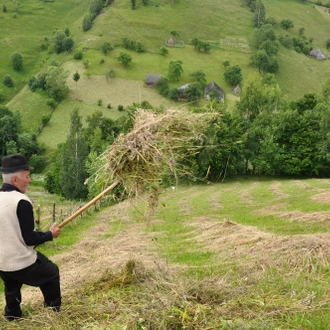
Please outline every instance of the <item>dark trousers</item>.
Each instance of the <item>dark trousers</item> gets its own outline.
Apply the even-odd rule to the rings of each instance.
[[[39,287],[44,297],[44,307],[52,307],[54,311],[59,311],[61,303],[60,278],[58,266],[52,262],[45,256],[39,252],[37,252],[37,259],[35,263],[28,267],[18,271],[10,272],[6,272],[0,271],[0,276],[4,282],[6,303],[5,310],[5,315],[8,319],[21,317],[22,313],[20,308],[21,298],[21,289],[23,284]]]

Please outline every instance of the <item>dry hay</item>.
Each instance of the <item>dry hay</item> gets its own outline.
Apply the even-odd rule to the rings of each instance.
[[[177,178],[185,169],[179,165],[180,160],[187,157],[190,154],[198,152],[202,141],[202,131],[210,118],[210,114],[196,114],[183,110],[167,110],[163,113],[159,114],[146,110],[140,109],[135,112],[133,129],[127,134],[121,134],[101,157],[104,165],[96,174],[94,178],[96,182],[111,183],[118,180],[127,193],[132,196],[137,195],[142,192],[155,190],[153,194],[157,195],[158,184],[164,175],[171,175]]]
[[[214,252],[223,260],[232,261],[236,260],[242,267],[246,269],[249,277],[257,276],[266,269],[270,267],[276,267],[283,270],[288,268],[299,271],[303,270],[309,272],[320,265],[325,266],[330,263],[330,235],[326,234],[283,236],[279,236],[259,230],[255,227],[242,225],[236,223],[229,220],[225,220],[217,222],[208,218],[199,217],[193,220],[192,225],[196,231],[196,239],[198,243],[202,244],[204,249]]]
[[[319,201],[317,202],[324,203],[330,203],[330,191],[325,191],[327,192],[324,192],[317,194],[312,197],[312,200]]]
[[[305,222],[316,222],[323,223],[330,222],[330,212],[325,212],[327,211],[321,212],[307,212],[295,211],[291,211],[289,212],[274,212],[273,214],[278,217],[284,219],[286,219],[290,221]]]

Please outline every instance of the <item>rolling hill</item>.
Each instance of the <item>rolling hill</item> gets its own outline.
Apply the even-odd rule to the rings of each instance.
[[[30,77],[46,69],[51,62],[56,61],[69,70],[68,82],[70,89],[69,99],[62,103],[53,120],[39,138],[44,142],[61,140],[68,128],[68,121],[62,117],[73,108],[81,108],[84,117],[96,109],[101,109],[106,116],[120,116],[114,110],[119,105],[125,105],[146,100],[155,105],[173,106],[173,104],[153,91],[146,91],[143,84],[146,74],[155,72],[167,76],[169,61],[182,60],[184,71],[177,85],[182,85],[191,81],[190,74],[201,69],[206,75],[207,81],[215,81],[230,95],[231,86],[226,83],[223,76],[224,71],[223,62],[229,60],[231,65],[239,65],[243,72],[243,81],[254,69],[248,65],[253,48],[253,38],[252,13],[243,0],[206,0],[182,1],[151,0],[146,7],[139,1],[134,11],[131,7],[131,2],[127,0],[116,0],[97,17],[89,31],[82,32],[82,22],[89,9],[90,1],[67,0],[41,1],[31,0],[15,6],[11,3],[6,3],[7,12],[0,13],[2,32],[0,40],[3,49],[0,61],[0,77],[10,73],[16,83],[14,88],[0,87],[6,98],[2,103],[7,104],[9,108],[22,114],[24,129],[33,132],[39,127],[41,116],[49,113],[45,96],[30,92],[26,85]],[[326,44],[330,23],[330,14],[322,7],[316,6],[312,3],[295,0],[265,0],[266,17],[272,17],[277,24],[275,28],[276,34],[289,34],[293,37],[298,36],[300,28],[304,28],[306,37],[313,38],[313,47],[322,49],[327,56]],[[318,61],[281,46],[277,58],[281,67],[276,77],[282,90],[290,100],[294,100],[307,93],[318,93],[330,70],[330,60]],[[74,52],[57,54],[51,52],[51,39],[55,32],[68,28],[75,43]],[[121,41],[123,37],[133,39],[143,44],[148,51],[144,53],[128,52],[133,58],[132,64],[126,69],[116,59],[122,50]],[[159,51],[166,39],[170,38],[173,30],[179,33],[179,39],[185,43],[185,48],[169,48],[168,56],[160,56]],[[22,52],[24,60],[24,68],[22,72],[16,72],[11,68],[10,55],[16,51]],[[212,43],[213,47],[210,53],[197,52],[191,44],[191,40],[195,38]],[[83,61],[87,61],[91,64],[85,70],[81,61],[74,60],[73,55],[78,50],[83,50]],[[72,84],[72,74],[77,71],[91,78]],[[294,28],[287,31],[282,28],[279,23],[283,19],[291,19],[294,23]],[[119,81],[104,83],[105,74],[113,69]],[[105,56],[102,52],[101,45],[105,42],[109,42],[116,48]],[[46,42],[50,45],[48,50],[40,50],[40,46]],[[110,103],[114,109],[109,112],[106,106]],[[98,99],[102,99],[102,106],[97,106]],[[54,130],[58,131],[58,137],[53,135]],[[62,120],[61,129],[56,125]]]

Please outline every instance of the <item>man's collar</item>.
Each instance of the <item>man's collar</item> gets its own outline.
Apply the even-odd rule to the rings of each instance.
[[[0,189],[0,191],[7,192],[13,191],[17,191],[20,192],[20,190],[16,187],[8,183],[4,183]]]

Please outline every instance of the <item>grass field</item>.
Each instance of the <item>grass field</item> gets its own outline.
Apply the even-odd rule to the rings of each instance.
[[[203,69],[208,82],[215,81],[229,94],[232,87],[225,83],[223,62],[229,60],[231,65],[240,65],[246,78],[253,70],[248,65],[252,44],[252,34],[251,13],[242,0],[224,1],[207,0],[202,2],[195,0],[193,2],[181,1],[151,0],[147,7],[138,2],[136,10],[132,10],[129,1],[117,0],[100,15],[96,19],[91,30],[85,33],[82,32],[82,21],[89,9],[89,2],[73,0],[67,1],[42,2],[30,0],[15,8],[14,3],[4,1],[8,11],[0,13],[2,53],[0,60],[0,78],[7,73],[11,75],[15,82],[14,90],[4,86],[0,88],[6,97],[5,103],[14,111],[21,111],[23,115],[23,127],[33,132],[40,124],[40,115],[47,114],[46,99],[37,95],[31,95],[23,88],[30,77],[46,67],[54,60],[71,68],[73,61],[73,53],[56,55],[39,49],[44,37],[50,38],[57,29],[64,29],[68,27],[75,42],[75,51],[85,49],[83,60],[91,62],[87,72],[90,76],[104,76],[107,71],[114,70],[118,79],[129,80],[123,89],[130,90],[134,80],[138,86],[143,84],[146,73],[157,73],[167,76],[169,61],[182,59],[184,72],[177,86],[190,82],[190,73]],[[278,57],[280,68],[277,79],[283,91],[290,100],[294,100],[306,93],[318,93],[330,69],[330,61],[319,62],[280,46]],[[292,19],[296,27],[286,32],[279,25],[275,28],[277,35],[288,33],[292,36],[298,36],[299,28],[304,27],[306,37],[312,37],[315,48],[320,48],[327,54],[325,47],[330,20],[324,8],[293,0],[280,0],[276,1],[264,0],[267,17],[273,17],[278,23],[284,18]],[[132,64],[126,69],[115,59],[123,49],[119,47],[105,56],[99,47],[106,41],[115,46],[119,46],[123,37],[135,39],[145,45],[147,52],[142,54],[130,52],[133,59]],[[170,38],[173,29],[180,34],[179,39],[185,42],[185,48],[176,49],[170,48],[167,57],[158,54],[166,39]],[[209,54],[197,53],[190,44],[193,37],[216,44],[221,44],[222,49],[213,48]],[[24,68],[22,72],[14,72],[11,66],[10,57],[14,51],[20,51],[24,59]],[[116,104],[126,104],[131,101],[139,103],[139,96],[135,97],[134,87],[132,92],[118,94]],[[87,87],[79,82],[72,93],[83,94]],[[169,104],[161,97],[156,101],[157,94],[152,94],[150,103]],[[108,93],[106,87],[101,93],[100,89],[95,95]],[[91,82],[90,91],[96,90]],[[105,60],[105,64],[100,64],[101,57]],[[230,44],[224,40],[231,40]]]
[[[41,294],[38,290],[30,288],[23,289],[23,308],[26,318],[19,323],[8,323],[0,316],[0,328],[4,330],[45,328],[54,329],[200,329],[305,329],[328,329],[330,283],[329,278],[330,245],[329,240],[330,196],[328,179],[286,179],[270,177],[245,177],[229,178],[223,183],[198,185],[166,190],[161,196],[158,208],[152,214],[142,199],[123,202],[117,205],[105,208],[64,228],[59,239],[39,248],[60,265],[63,293],[63,310],[57,316],[42,308]],[[36,191],[32,191],[32,198],[35,202],[39,198]]]

